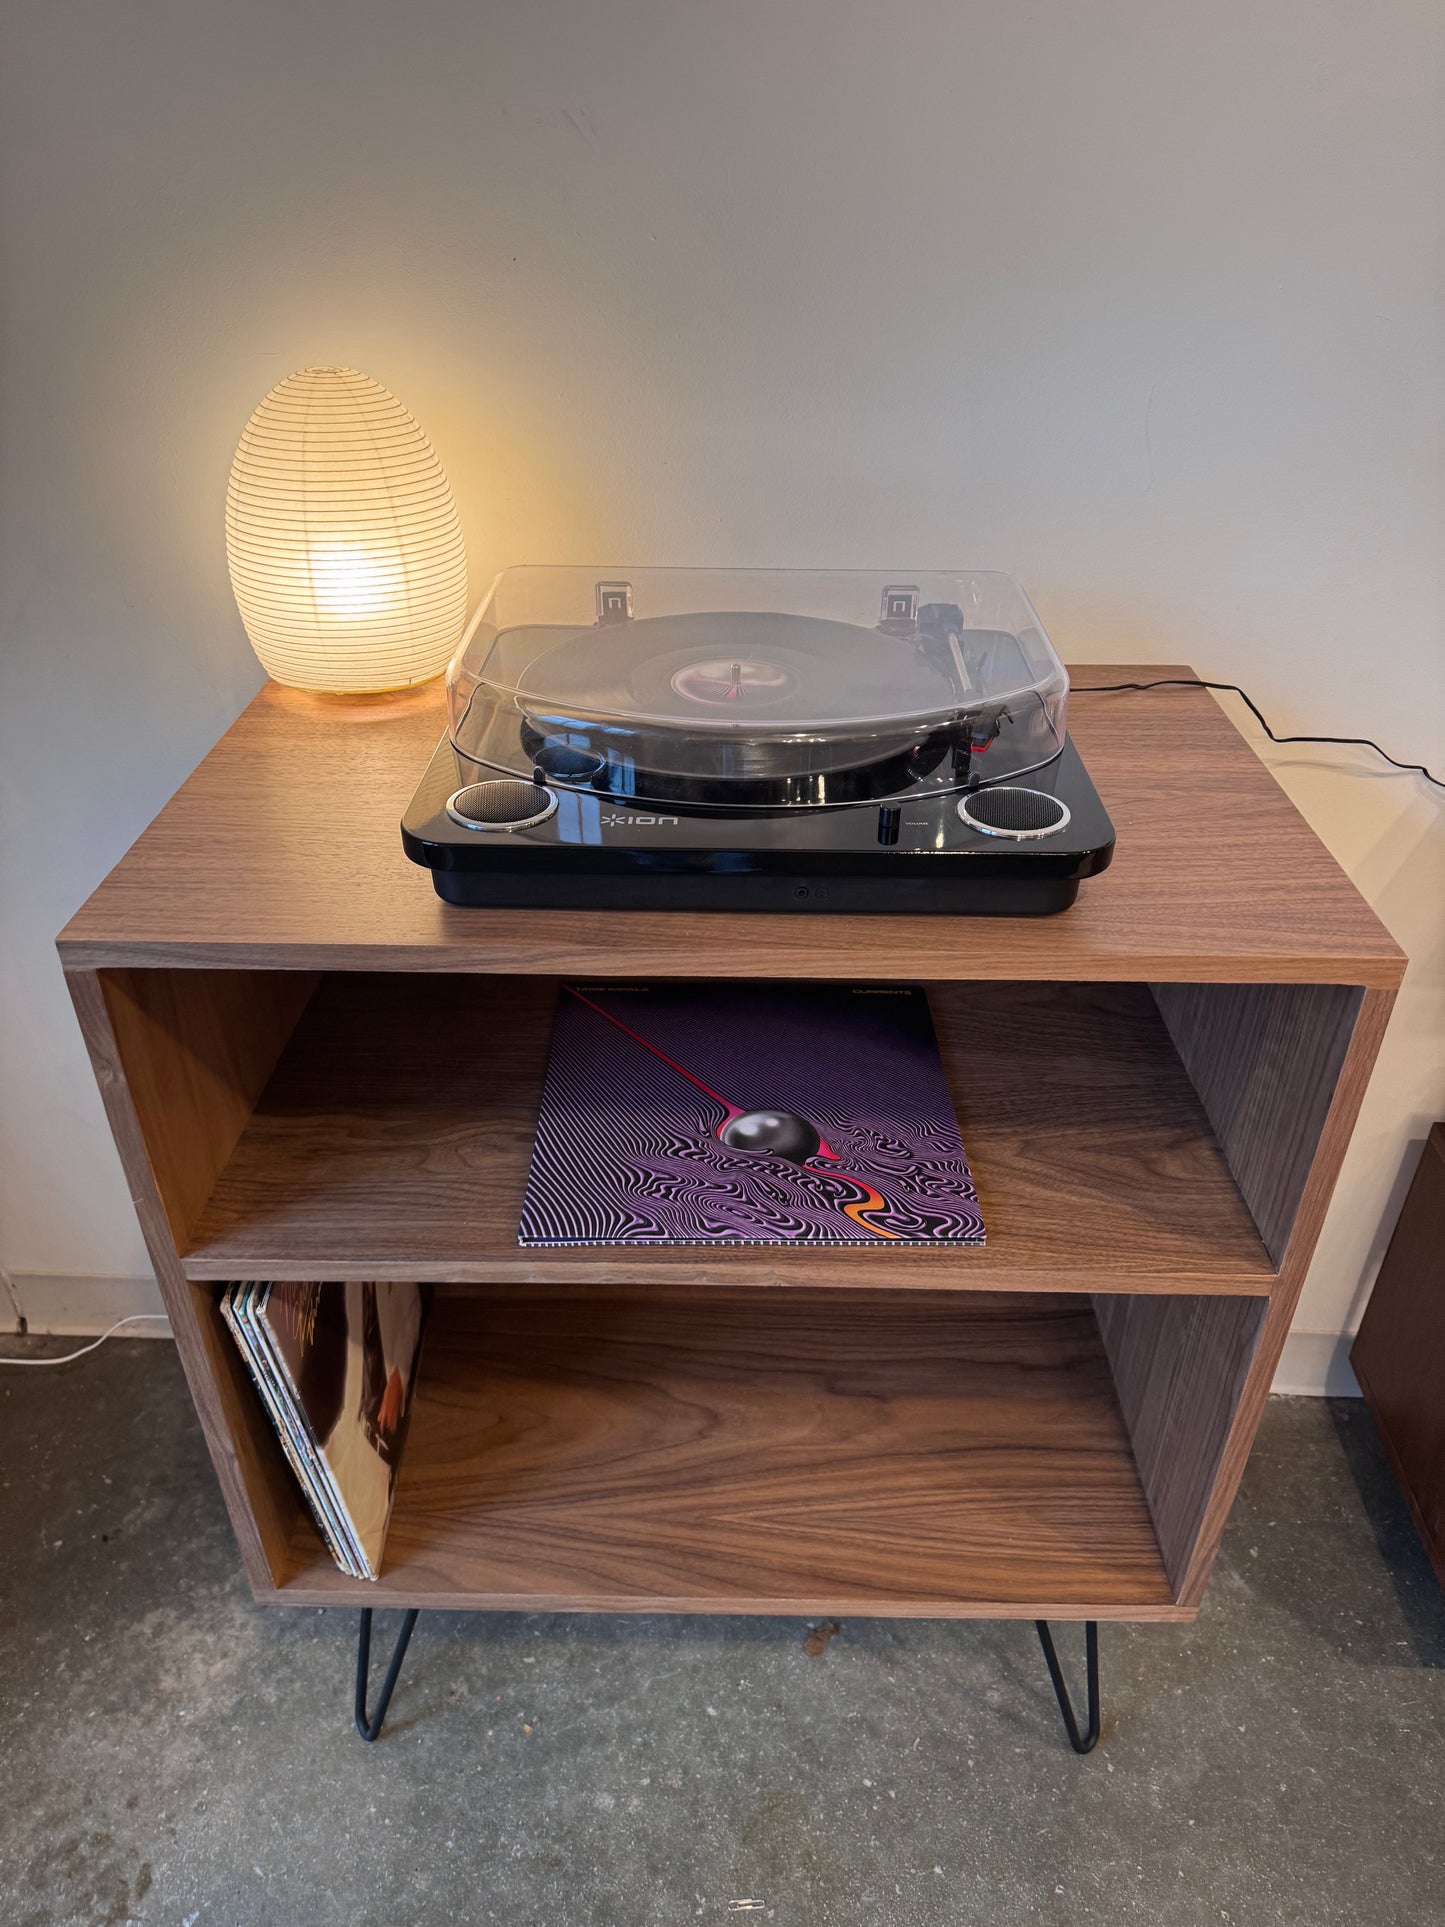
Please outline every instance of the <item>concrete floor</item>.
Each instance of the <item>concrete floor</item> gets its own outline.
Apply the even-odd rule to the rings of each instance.
[[[87,1360],[54,1372],[0,1371],[0,1914],[7,1927],[363,1927],[499,1921],[514,1927],[650,1927],[751,1917],[795,1927],[1033,1923],[1418,1927],[1445,1921],[1445,1610],[1360,1404],[1273,1401],[1201,1620],[1189,1628],[1103,1629],[1106,1737],[1089,1760],[1068,1753],[1030,1626],[849,1620],[820,1657],[806,1656],[802,1624],[784,1621],[423,1616],[383,1740],[368,1750],[348,1726],[355,1614],[253,1608],[170,1345],[115,1341]]]

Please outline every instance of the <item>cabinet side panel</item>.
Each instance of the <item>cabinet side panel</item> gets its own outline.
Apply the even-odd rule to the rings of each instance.
[[[218,1476],[249,1579],[257,1592],[267,1592],[287,1577],[301,1499],[274,1434],[246,1378],[244,1365],[220,1315],[215,1289],[186,1281],[129,1081],[132,1068],[153,1093],[164,1081],[148,1077],[143,1058],[151,1026],[129,1030],[130,1055],[123,1056],[111,1024],[111,999],[104,994],[96,971],[70,970],[67,981],[191,1393]],[[213,1132],[208,1141],[213,1148],[223,1134]],[[158,1141],[163,1147],[172,1140],[167,1132]]]
[[[1171,1585],[1180,1588],[1208,1506],[1263,1323],[1267,1301],[1261,1298],[1178,1297],[1096,1294],[1093,1303],[1118,1398]]]
[[[1160,984],[1151,985],[1157,1005],[1217,1136],[1227,1162],[1275,1265],[1281,1265],[1364,993],[1355,986],[1280,984]]]
[[[1304,1280],[1394,1002],[1393,989],[1366,989],[1310,1169],[1307,1173],[1277,1285],[1273,1291],[1205,1513],[1178,1596],[1182,1605],[1199,1605],[1274,1376]]]
[[[111,1029],[170,1234],[178,1251],[183,1252],[207,1199],[318,980],[315,973],[126,969],[99,972]]]

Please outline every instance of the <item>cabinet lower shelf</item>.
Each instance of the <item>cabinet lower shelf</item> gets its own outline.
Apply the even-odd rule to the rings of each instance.
[[[436,1606],[465,1609],[1175,1619],[1193,1616],[1174,1603],[1089,1300],[1041,1294],[710,1293],[699,1299],[532,1286],[437,1294],[379,1583],[349,1581],[332,1567],[308,1518],[296,1526],[286,1578],[261,1596],[290,1603]]]

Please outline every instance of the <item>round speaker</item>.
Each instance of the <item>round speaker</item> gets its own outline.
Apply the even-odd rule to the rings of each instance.
[[[558,808],[557,796],[546,787],[519,779],[499,779],[478,782],[456,790],[446,803],[446,812],[453,822],[467,830],[508,833],[534,826],[547,820]]]
[[[1000,785],[964,795],[957,806],[959,816],[968,826],[985,834],[1016,840],[1043,838],[1059,832],[1070,821],[1070,811],[1057,797],[1032,788]]]

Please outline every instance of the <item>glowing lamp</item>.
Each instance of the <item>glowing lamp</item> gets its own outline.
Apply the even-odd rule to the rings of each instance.
[[[246,424],[231,468],[227,499],[227,554],[232,585],[250,643],[275,681],[306,690],[353,693],[391,690],[426,681],[442,670],[458,643],[466,614],[466,558],[451,490],[436,453],[415,420],[388,390],[352,368],[312,367],[291,375],[268,394]]]

